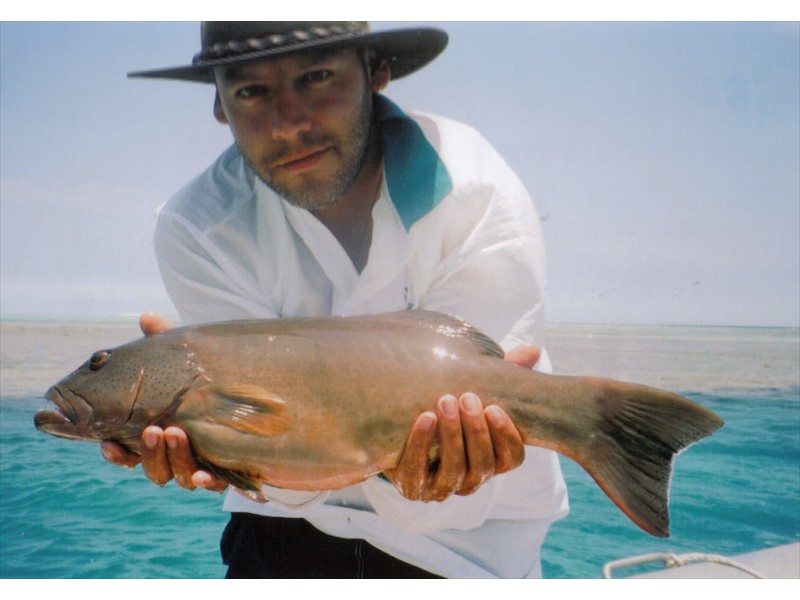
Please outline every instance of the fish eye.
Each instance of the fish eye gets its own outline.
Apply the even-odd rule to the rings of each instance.
[[[94,371],[98,370],[104,366],[110,358],[111,354],[109,351],[102,350],[104,351],[98,351],[92,354],[89,360],[88,364],[90,369]]]

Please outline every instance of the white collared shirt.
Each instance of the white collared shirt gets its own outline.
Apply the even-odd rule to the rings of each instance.
[[[204,174],[184,188],[160,211],[155,248],[166,287],[185,324],[233,319],[368,314],[414,307],[461,316],[508,349],[523,343],[543,346],[545,265],[541,232],[533,204],[521,183],[488,143],[471,128],[439,117],[417,114],[412,121],[384,98],[378,96],[384,127],[384,179],[373,212],[373,232],[368,261],[360,275],[335,237],[309,212],[291,205],[253,176],[236,147],[228,149]],[[336,536],[363,539],[406,562],[447,577],[540,577],[540,549],[549,524],[568,513],[567,494],[555,453],[527,446],[523,466],[490,480],[471,496],[453,496],[442,502],[421,503],[406,500],[387,482],[378,476],[340,491],[316,493],[269,489],[270,503],[259,504],[234,493],[227,494],[224,509],[274,516],[305,518],[320,530]],[[549,370],[546,352],[537,369]],[[409,174],[409,158],[415,165]]]

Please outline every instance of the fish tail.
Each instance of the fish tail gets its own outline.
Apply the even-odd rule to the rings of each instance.
[[[634,384],[586,378],[574,378],[580,387],[588,386],[591,391],[580,396],[592,398],[589,402],[582,401],[560,424],[549,423],[550,439],[531,443],[550,447],[576,461],[589,473],[608,496],[630,519],[646,532],[658,537],[669,537],[669,521],[668,502],[673,459],[683,449],[714,432],[724,423],[716,414],[689,400],[669,392]],[[536,428],[542,430],[540,421]]]

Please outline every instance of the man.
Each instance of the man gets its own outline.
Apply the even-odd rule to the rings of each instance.
[[[502,343],[510,361],[531,368],[537,360],[543,332],[544,255],[536,214],[522,184],[480,136],[463,125],[429,115],[408,116],[381,94],[391,78],[406,76],[435,58],[446,46],[447,34],[430,28],[373,33],[363,22],[203,23],[202,49],[191,66],[132,74],[207,82],[215,84],[214,117],[229,127],[236,142],[206,172],[179,192],[161,211],[154,240],[164,283],[184,322],[373,313],[409,308],[429,309],[459,315]],[[430,400],[437,410],[421,414],[412,428],[397,469],[340,491],[304,492],[266,488],[270,502],[258,504],[237,493],[228,493],[224,507],[233,513],[221,545],[229,576],[365,577],[523,577],[540,575],[539,550],[550,523],[567,512],[566,491],[554,453],[524,446],[510,418],[495,405],[484,409],[478,397],[470,393]],[[182,487],[222,490],[225,484],[197,468],[184,432],[149,428],[143,434],[142,468],[150,479],[161,486],[174,477]],[[113,462],[132,465],[139,461],[106,442],[103,453]],[[168,326],[156,317],[143,316],[142,329],[149,335]],[[438,460],[429,463],[429,451],[438,438]]]

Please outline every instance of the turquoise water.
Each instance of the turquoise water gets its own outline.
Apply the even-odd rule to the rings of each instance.
[[[215,494],[187,492],[171,484],[162,489],[147,482],[139,469],[129,470],[113,466],[101,458],[98,445],[57,439],[43,434],[32,428],[33,411],[42,406],[41,400],[4,398],[0,404],[0,547],[0,577],[7,578],[213,578],[225,576],[218,554],[218,539],[227,519],[221,508],[221,498]]]
[[[139,470],[128,471],[108,464],[100,457],[98,445],[61,440],[38,433],[32,426],[32,414],[41,404],[40,399],[4,399],[0,404],[0,515],[0,576],[7,578],[217,578],[225,575],[216,549],[225,520],[220,497],[209,493],[184,491],[171,484],[160,490],[146,481]],[[733,397],[696,396],[692,398],[719,413],[728,423],[715,436],[696,445],[678,457],[671,495],[672,537],[666,540],[654,539],[639,531],[614,507],[580,468],[566,459],[563,464],[570,490],[572,510],[570,516],[553,527],[544,548],[544,575],[555,578],[599,578],[604,562],[644,552],[707,552],[730,555],[800,540],[800,394],[799,390],[766,391],[757,396]]]
[[[696,444],[676,458],[670,498],[671,536],[665,539],[652,538],[636,529],[605,497],[589,476],[574,463],[563,460],[562,465],[570,492],[571,512],[568,518],[554,525],[545,544],[543,568],[545,577],[564,578],[588,578],[601,576],[602,565],[611,560],[649,553],[670,553],[701,552],[729,556],[800,541],[800,390],[794,389],[768,390],[737,396],[713,396],[692,393],[687,396],[719,414],[727,423],[715,435]],[[619,576],[634,574],[637,570],[619,571]],[[664,566],[654,563],[649,569]]]

